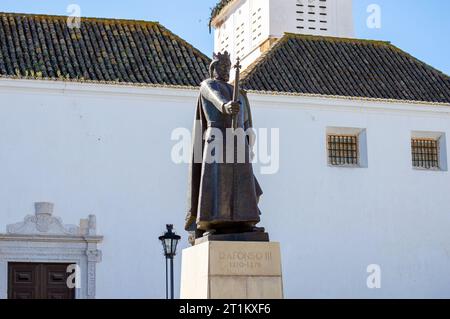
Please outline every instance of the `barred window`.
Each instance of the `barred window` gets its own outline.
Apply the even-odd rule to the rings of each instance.
[[[411,141],[412,153],[412,157],[413,167],[417,168],[430,169],[439,169],[439,151],[438,144],[439,146],[439,141],[435,139],[425,138],[413,138]]]
[[[328,152],[329,164],[337,166],[355,166],[359,164],[358,153],[358,135],[337,135],[329,134],[328,137]]]

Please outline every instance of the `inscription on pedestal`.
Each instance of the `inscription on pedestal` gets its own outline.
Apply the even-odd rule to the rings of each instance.
[[[272,256],[271,252],[262,252],[264,251],[256,252],[234,251],[232,252],[220,252],[219,258],[224,266],[228,266],[231,269],[235,268],[239,269],[244,268],[254,269],[257,268],[261,268],[263,263],[272,262]]]
[[[217,243],[211,242],[211,247],[210,252],[211,256],[210,263],[210,274],[221,275],[260,275],[275,276],[281,274],[279,259],[279,249],[277,244],[261,243],[248,243],[244,246],[236,242]]]

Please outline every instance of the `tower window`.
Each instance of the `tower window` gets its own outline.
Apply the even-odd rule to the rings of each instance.
[[[326,0],[319,0],[317,4],[311,1],[305,0],[297,0],[296,7],[296,28],[302,30],[312,30],[308,32],[316,34],[317,30],[322,33],[329,30],[326,24],[328,24],[328,19],[327,15],[328,11],[327,2]]]
[[[261,35],[262,26],[261,19],[262,19],[261,8],[255,9],[252,15],[251,26],[251,45],[252,47],[256,46]]]

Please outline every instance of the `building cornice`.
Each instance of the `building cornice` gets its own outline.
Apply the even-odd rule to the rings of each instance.
[[[105,98],[113,96],[119,96],[129,99],[141,98],[148,99],[166,101],[186,102],[186,98],[197,99],[199,87],[189,87],[117,84],[87,83],[41,80],[10,79],[0,78],[0,92],[10,93],[14,91],[22,93],[88,95],[100,98]],[[436,114],[450,114],[450,104],[415,101],[380,99],[370,98],[335,96],[307,94],[278,92],[248,91],[249,96],[253,107],[275,108],[330,108],[334,110],[361,110],[417,112]]]
[[[85,244],[91,243],[100,244],[103,240],[103,236],[72,236],[50,235],[27,235],[5,234],[0,234],[0,241],[4,241],[27,242],[31,241],[36,242],[49,242],[62,243],[60,242],[69,243],[87,243]]]
[[[253,107],[270,108],[299,109],[340,111],[357,112],[373,112],[418,114],[441,117],[443,116],[450,117],[450,104],[446,104],[426,102],[397,100],[379,99],[355,97],[328,96],[304,94],[272,94],[268,92],[250,91],[248,95]]]
[[[174,98],[181,99],[187,97],[197,96],[198,87],[182,86],[156,85],[143,85],[127,83],[122,84],[112,83],[90,82],[59,81],[47,80],[12,79],[0,78],[0,92],[5,90],[9,92],[12,90],[23,92],[27,92],[51,94],[72,94],[105,96],[126,96],[132,98],[141,97]]]

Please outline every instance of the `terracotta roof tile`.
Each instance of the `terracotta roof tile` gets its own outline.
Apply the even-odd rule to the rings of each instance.
[[[387,42],[291,34],[285,34],[270,50],[265,53],[242,73],[242,87],[248,90],[278,92],[311,94],[389,99],[445,103],[450,103],[450,77],[422,62]]]
[[[209,58],[156,22],[108,19],[82,18],[81,29],[68,29],[66,22],[67,17],[8,13],[0,13],[0,77],[33,78],[49,78],[60,80],[113,83],[130,83],[142,85],[165,85],[186,87],[197,86],[208,76]],[[430,102],[450,103],[450,77],[418,60],[387,42],[287,34],[242,73],[242,87],[248,90],[288,94],[305,94]]]
[[[0,76],[11,76],[27,78],[48,78],[74,80],[117,82],[188,86],[198,86],[208,75],[209,58],[158,23],[142,21],[92,18],[81,18],[81,29],[71,29],[67,27],[67,16],[55,16],[11,13],[0,13]]]

